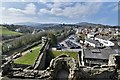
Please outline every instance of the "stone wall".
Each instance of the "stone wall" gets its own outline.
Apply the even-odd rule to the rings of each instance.
[[[24,69],[32,65],[20,64],[18,64],[14,63],[13,66],[15,68],[20,68]]]
[[[49,46],[48,41],[46,41],[46,42],[41,49],[39,54],[38,57],[37,57],[35,62],[33,66],[35,70],[44,70],[45,68],[46,56],[47,52],[46,54],[46,50],[47,50]]]

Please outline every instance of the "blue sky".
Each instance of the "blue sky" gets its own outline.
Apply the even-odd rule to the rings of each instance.
[[[1,19],[0,23],[7,23],[11,24],[14,23],[27,22],[31,22],[48,23],[71,23],[88,22],[97,23],[101,24],[114,25],[118,25],[118,2],[2,2],[2,5],[0,7],[2,14],[0,17],[2,20]]]

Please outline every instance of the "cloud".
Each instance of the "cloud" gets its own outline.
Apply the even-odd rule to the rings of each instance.
[[[119,2],[119,0],[0,0],[3,2],[41,2],[45,3],[50,2]]]
[[[35,17],[30,18],[32,17],[20,16],[21,17],[12,16],[4,16],[3,14],[2,19],[2,21],[0,23],[7,23],[5,22],[9,23],[13,23],[24,22],[33,22],[37,20],[37,18]]]
[[[69,23],[73,22],[88,21],[96,21],[100,19],[101,18],[103,18],[100,16],[112,17],[113,19],[113,15],[116,14],[114,10],[114,12],[112,10],[114,9],[117,10],[117,6],[113,6],[112,3],[90,2],[51,2],[47,3],[25,3],[27,5],[23,7],[21,7],[22,9],[15,7],[15,4],[14,7],[8,8],[7,6],[5,7],[0,7],[0,12],[1,10],[3,14],[2,17],[0,16],[1,17],[3,22],[11,23],[22,22],[36,22],[34,21],[39,22],[71,22]],[[108,8],[107,7],[108,5],[112,5],[112,7]],[[113,12],[111,15],[110,11],[112,11]],[[19,5],[21,4],[17,3],[15,3]],[[36,4],[37,4],[36,6],[35,4]],[[40,4],[39,6],[38,4]],[[108,14],[110,15],[107,15]]]
[[[63,10],[60,8],[52,8],[51,11],[52,14],[58,15],[62,15],[62,14],[64,10]]]
[[[119,2],[119,0],[39,0],[39,2],[47,3],[48,2]]]
[[[79,18],[87,16],[97,14],[95,13],[99,12],[100,9],[102,5],[102,3],[88,2],[90,3],[75,3],[74,6],[70,6],[74,4],[69,3],[71,4],[68,3],[66,4],[67,3],[63,4],[65,3],[54,3],[53,6],[50,6],[50,3],[49,6],[47,4],[48,8],[40,9],[40,13],[43,13],[50,14],[58,16],[62,16],[70,18]],[[64,4],[64,7],[60,7],[63,5]]]
[[[36,7],[33,3],[29,3],[29,5],[28,3],[24,9],[11,8],[10,8],[7,10],[11,13],[9,14],[14,14],[12,15],[16,14],[21,15],[25,14],[32,15],[36,14]]]
[[[47,3],[47,0],[39,0],[39,2],[43,3]]]
[[[0,7],[0,10],[5,10],[5,7]]]
[[[55,2],[53,3],[48,3],[45,5],[49,8],[53,8],[53,7],[57,8],[61,7],[62,9],[62,7],[71,6],[75,3],[71,2]]]
[[[65,1],[61,0],[37,0],[42,3],[53,2],[73,2],[69,0],[63,0]]]
[[[2,14],[0,17],[2,20],[1,22],[0,20],[0,23],[6,22],[11,23],[19,22],[32,21],[36,20],[36,18],[34,18],[34,17],[36,13],[36,6],[32,3],[26,4],[26,7],[23,9],[14,8],[10,8],[0,7]]]
[[[22,11],[28,14],[35,14],[36,12],[36,6],[32,3],[28,4],[27,3],[27,8],[26,6],[25,11]]]
[[[113,11],[118,11],[119,7],[118,9],[118,6],[115,6],[113,9]]]
[[[63,0],[65,1],[61,0],[53,0],[53,2],[71,2],[68,0]]]
[[[5,7],[0,7],[0,16],[2,16],[2,14],[5,10]]]
[[[118,3],[116,2],[117,3],[113,3],[107,6],[107,8],[111,8],[112,12],[117,11],[118,11]]]
[[[3,13],[7,12],[6,13],[6,16],[8,12],[9,14],[7,15],[14,16],[24,16],[23,11],[20,9],[13,8],[9,8],[8,10]]]
[[[41,8],[43,9],[40,9],[40,13],[49,13],[50,11],[45,8]]]

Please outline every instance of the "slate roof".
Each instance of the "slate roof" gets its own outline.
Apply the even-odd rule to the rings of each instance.
[[[98,44],[100,42],[90,39],[91,38],[87,38],[86,41],[88,41],[94,44]]]
[[[100,38],[106,40],[108,40],[112,37],[110,36],[103,36],[97,35],[96,38]]]
[[[84,49],[84,58],[88,58],[99,59],[109,59],[109,55],[112,54],[118,54],[114,51],[116,50],[110,49]]]

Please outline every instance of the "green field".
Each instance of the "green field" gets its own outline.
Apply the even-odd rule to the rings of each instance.
[[[77,54],[79,53],[75,52],[71,52],[61,51],[50,51],[50,55],[51,54],[55,57],[60,56],[58,55],[64,54],[68,55],[73,58],[77,60]]]
[[[14,63],[21,64],[33,65],[39,53],[40,47],[42,47],[41,43],[40,45],[36,46],[31,49],[32,51],[33,52],[29,52],[29,49],[27,52],[29,53],[27,53],[21,57],[14,61],[16,62]]]
[[[23,34],[18,32],[12,31],[10,30],[5,27],[1,26],[0,27],[0,35],[4,35],[11,36],[21,35]]]

